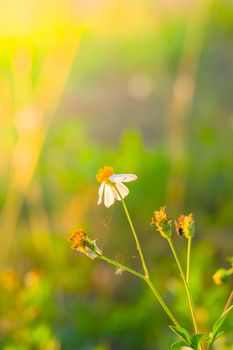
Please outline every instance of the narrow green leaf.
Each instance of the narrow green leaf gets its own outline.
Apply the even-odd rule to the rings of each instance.
[[[170,347],[170,348],[175,349],[182,349],[180,348],[187,345],[187,343],[183,341],[182,341],[177,341],[173,343]]]
[[[169,327],[173,333],[174,333],[182,339],[188,344],[185,345],[191,345],[191,339],[190,335],[188,331],[182,327],[178,326],[169,326]]]
[[[219,330],[223,324],[226,318],[233,309],[233,304],[231,307],[226,310],[214,324],[212,330],[212,335],[215,340],[216,335],[218,334]]]
[[[196,334],[192,337],[191,342],[191,346],[196,350],[196,349],[198,350],[198,346],[199,346],[203,338],[204,334]]]
[[[212,330],[209,335],[207,341],[208,344],[213,344],[216,339],[220,337],[223,333],[223,331],[220,332],[220,329],[224,322],[226,318],[233,309],[233,304],[231,307],[226,310],[214,324]]]
[[[220,337],[221,337],[224,332],[225,331],[220,331],[222,332],[218,332],[218,333],[213,340],[213,336],[212,333],[210,333],[208,338],[207,339],[207,344],[213,344],[214,340],[215,341]]]
[[[225,331],[220,331],[222,332],[217,332],[219,333],[215,336],[215,340],[216,340],[220,337],[221,337],[224,332]]]

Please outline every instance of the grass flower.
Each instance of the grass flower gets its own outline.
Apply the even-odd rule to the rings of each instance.
[[[98,205],[101,204],[103,198],[104,199],[104,203],[106,207],[110,207],[114,202],[116,198],[116,200],[120,200],[128,195],[129,191],[127,187],[122,183],[125,182],[129,182],[133,181],[137,179],[137,176],[133,174],[114,174],[113,168],[108,166],[105,166],[105,167],[99,170],[96,176],[97,181],[101,184],[99,188],[99,192]]]
[[[191,212],[189,215],[182,215],[178,218],[178,222],[175,223],[176,227],[176,231],[179,236],[183,236],[184,235],[187,239],[192,238],[195,234],[195,229],[193,215]]]
[[[155,226],[157,231],[165,238],[169,238],[171,236],[172,232],[171,223],[172,223],[172,219],[167,215],[166,210],[166,206],[164,206],[158,211],[154,211],[154,214],[152,218],[151,224]]]
[[[94,259],[98,257],[102,254],[102,251],[97,247],[96,242],[95,240],[90,240],[86,233],[81,229],[77,229],[79,230],[74,231],[70,237],[69,240],[73,242],[72,245],[72,249],[79,251],[85,254],[92,259]]]

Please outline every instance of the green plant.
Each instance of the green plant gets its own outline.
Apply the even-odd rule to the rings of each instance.
[[[172,219],[168,216],[165,206],[158,210],[154,211],[151,223],[164,239],[166,239],[172,252],[182,280],[187,297],[191,317],[193,325],[193,331],[185,329],[182,325],[182,322],[178,321],[170,307],[169,307],[160,294],[152,280],[143,254],[139,239],[124,199],[129,193],[128,188],[122,183],[136,180],[137,176],[133,174],[114,174],[113,169],[106,166],[97,173],[97,181],[100,182],[98,205],[103,201],[106,207],[110,207],[116,199],[121,202],[130,226],[141,262],[144,273],[140,273],[133,269],[105,256],[97,246],[96,242],[90,239],[83,229],[79,229],[73,232],[70,238],[72,242],[72,248],[85,254],[92,259],[99,258],[117,267],[120,271],[124,270],[138,277],[147,283],[153,294],[174,325],[169,326],[170,330],[177,336],[178,340],[171,344],[171,349],[180,349],[185,346],[195,350],[208,350],[212,349],[215,342],[223,333],[222,328],[225,320],[233,309],[232,301],[233,297],[233,292],[230,294],[223,311],[219,318],[215,322],[210,333],[208,334],[200,332],[198,325],[193,299],[190,290],[190,272],[191,250],[192,241],[195,234],[195,226],[192,214],[186,215],[181,215],[175,223],[176,232],[178,236],[184,236],[187,240],[186,271],[183,267],[174,245],[172,237],[173,236]],[[214,274],[213,278],[216,284],[222,284],[228,281],[230,276],[233,272],[233,267],[227,270],[221,269]]]

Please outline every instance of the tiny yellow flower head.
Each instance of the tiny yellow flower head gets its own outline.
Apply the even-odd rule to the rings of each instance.
[[[176,227],[176,231],[179,236],[183,236],[184,235],[188,240],[188,238],[192,238],[195,234],[195,229],[193,215],[191,212],[189,215],[185,216],[186,215],[182,215],[178,218],[178,222],[175,222]]]
[[[152,218],[151,224],[155,226],[157,231],[159,231],[159,232],[163,237],[168,238],[171,236],[172,232],[171,223],[172,223],[172,219],[167,215],[166,210],[166,206],[164,206],[158,211],[154,211],[154,215]]]
[[[94,259],[98,257],[98,256],[102,254],[101,250],[98,248],[95,241],[90,240],[86,233],[81,229],[77,229],[79,230],[74,231],[69,239],[69,240],[73,242],[72,245],[72,249],[79,251],[85,254],[92,259]]]
[[[229,274],[226,272],[228,271],[222,268],[218,270],[217,270],[215,274],[213,275],[213,279],[216,285],[222,285],[228,282],[230,278]]]
[[[100,183],[107,182],[108,184],[109,180],[109,177],[113,175],[114,173],[113,168],[109,166],[105,166],[105,167],[100,169],[97,174],[96,177],[97,181]]]

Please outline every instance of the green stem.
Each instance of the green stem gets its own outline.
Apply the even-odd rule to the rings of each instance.
[[[144,280],[146,279],[144,275],[139,273],[136,271],[119,263],[118,262],[106,257],[102,255],[98,256],[103,260],[111,264],[128,272]]]
[[[99,255],[100,258],[105,261],[111,264],[128,272],[138,277],[147,282],[147,283],[158,301],[167,314],[174,324],[174,325],[179,327],[180,326],[178,322],[166,304],[163,300],[159,293],[155,287],[150,279],[142,274],[138,273],[138,272],[115,261],[105,256],[101,255]]]
[[[230,306],[233,299],[233,292],[232,290],[227,301],[224,308],[223,313],[227,310],[229,306]]]
[[[226,313],[227,313],[231,310],[233,309],[233,305],[232,305],[225,310],[224,311],[221,316],[222,316]]]
[[[140,258],[142,263],[142,265],[145,275],[146,278],[149,278],[149,274],[145,261],[142,251],[139,241],[138,237],[133,224],[129,213],[125,202],[118,190],[117,189],[119,196],[120,194],[122,204],[124,209],[130,226],[136,243],[136,247],[139,253]]]
[[[145,279],[152,291],[155,296],[160,304],[163,308],[174,324],[175,326],[180,327],[180,325],[171,312],[164,301],[163,300],[158,292],[150,279],[147,278]]]
[[[172,238],[167,238],[175,259],[179,270],[184,283],[185,288],[187,296],[191,314],[192,319],[196,335],[198,333],[198,329],[196,320],[195,315],[193,303],[191,295],[189,289],[189,287],[186,281],[182,267],[176,252],[175,248],[171,239]]]
[[[187,257],[186,272],[186,281],[188,285],[189,283],[190,267],[190,260],[191,250],[191,246],[192,238],[188,238],[187,251]]]

